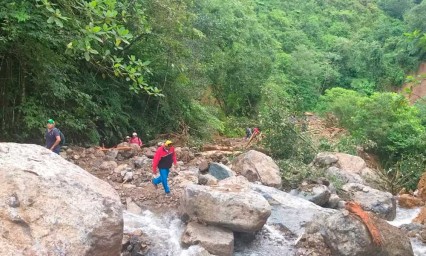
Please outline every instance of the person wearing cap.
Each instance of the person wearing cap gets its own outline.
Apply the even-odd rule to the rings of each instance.
[[[125,142],[130,143],[130,136],[126,136],[125,141]]]
[[[168,181],[167,181],[170,170],[173,164],[177,167],[177,162],[175,150],[172,141],[168,140],[162,145],[158,148],[154,156],[153,163],[152,168],[153,166],[153,172],[156,176],[157,173],[157,169],[159,169],[160,175],[159,177],[152,179],[152,182],[156,188],[158,184],[162,183],[164,189],[167,197],[170,195],[170,189],[168,185]]]
[[[135,144],[139,145],[140,148],[143,144],[140,138],[138,137],[136,132],[133,132],[132,137],[129,142],[131,144]]]
[[[56,127],[55,129],[55,122],[53,119],[49,119],[47,122],[47,129],[45,134],[46,144],[46,148],[50,149],[53,152],[57,154],[59,154],[60,150],[60,146],[61,138],[59,131]]]

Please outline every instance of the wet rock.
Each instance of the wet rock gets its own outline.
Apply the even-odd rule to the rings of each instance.
[[[327,217],[318,218],[306,228],[307,234],[318,234],[318,232],[322,235],[326,243],[331,250],[332,255],[351,256],[380,255],[399,256],[403,255],[410,256],[414,255],[410,241],[403,232],[397,228],[392,226],[385,221],[370,214],[369,215],[374,224],[378,228],[381,237],[382,245],[377,246],[373,243],[371,236],[364,223],[358,218],[344,210]]]
[[[134,214],[139,215],[142,213],[142,209],[134,202],[132,198],[128,197],[127,199],[126,197],[126,203],[127,211]]]
[[[209,174],[213,176],[217,179],[220,180],[233,176],[235,176],[235,173],[228,167],[227,166],[220,163],[211,162],[209,166]]]
[[[281,188],[282,184],[281,176],[279,168],[273,160],[272,158],[260,152],[253,150],[247,152],[240,155],[233,160],[232,165],[233,170],[247,178],[250,182],[258,181],[267,186],[273,186],[271,187]]]
[[[233,231],[244,232],[254,232],[260,230],[267,220],[271,213],[271,208],[267,201],[258,193],[251,191],[247,191],[236,188],[211,187],[196,185],[189,185],[184,190],[181,200],[181,213],[193,219],[196,219],[210,225],[215,225],[227,228]]]
[[[0,179],[3,183],[0,187],[0,198],[14,198],[9,200],[9,204],[0,204],[0,246],[2,255],[48,255],[52,253],[59,255],[96,255],[115,256],[120,254],[123,231],[122,207],[117,192],[107,183],[98,179],[85,171],[46,149],[36,145],[8,143],[0,143]]]
[[[363,210],[370,211],[387,220],[393,220],[396,215],[396,201],[391,193],[380,191],[364,185],[355,183],[348,183],[343,186],[340,192],[341,192],[343,198],[354,201],[360,204]]]
[[[229,230],[223,228],[211,226],[207,226],[199,224],[195,222],[189,222],[185,230],[182,235],[181,241],[184,246],[196,245],[200,245],[204,248],[210,253],[216,255],[230,256],[233,255],[234,247],[234,239],[233,232]]]
[[[272,206],[271,215],[268,219],[267,223],[271,225],[280,226],[288,230],[292,234],[299,236],[304,233],[304,227],[321,215],[330,215],[336,212],[336,210],[323,208],[311,202],[274,188],[261,185],[250,184],[250,187],[255,191],[260,193],[268,202]]]

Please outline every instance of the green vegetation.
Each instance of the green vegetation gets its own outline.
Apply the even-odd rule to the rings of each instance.
[[[54,118],[71,144],[97,144],[101,141],[114,145],[131,131],[136,130],[147,140],[164,133],[179,133],[197,141],[208,138],[217,133],[228,136],[244,136],[243,126],[260,125],[267,135],[265,144],[277,159],[308,163],[319,149],[336,149],[352,151],[357,144],[379,156],[385,169],[398,166],[403,170],[402,162],[424,153],[426,109],[421,101],[413,107],[401,96],[390,92],[401,86],[409,73],[415,71],[426,54],[425,2],[410,0],[302,0],[237,1],[205,0],[194,1],[188,0],[24,0],[0,2],[0,140],[41,143],[45,119]],[[323,140],[317,148],[291,118],[316,109],[322,113],[331,113],[337,117],[340,125],[351,133],[335,146]],[[425,166],[420,164],[417,173]]]

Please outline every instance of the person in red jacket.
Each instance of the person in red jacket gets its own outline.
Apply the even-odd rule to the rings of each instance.
[[[129,141],[130,144],[136,144],[140,147],[142,147],[143,144],[140,138],[138,137],[136,132],[133,132],[132,137]]]
[[[157,168],[159,169],[160,175],[159,177],[152,179],[152,182],[156,188],[158,184],[162,183],[167,197],[170,193],[170,189],[167,181],[170,170],[173,163],[176,168],[177,162],[175,150],[173,146],[172,141],[166,140],[164,145],[158,148],[154,156],[153,163],[153,173],[157,175]]]

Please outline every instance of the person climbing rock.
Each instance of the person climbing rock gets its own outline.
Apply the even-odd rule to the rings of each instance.
[[[53,152],[57,154],[59,154],[60,150],[60,144],[61,140],[60,131],[56,128],[55,127],[55,122],[53,119],[49,119],[47,122],[47,128],[45,133],[46,147],[47,148],[51,150]]]
[[[162,145],[158,148],[154,156],[152,168],[155,175],[157,174],[157,167],[159,170],[160,175],[156,178],[152,179],[152,182],[156,188],[158,184],[162,183],[166,196],[170,196],[170,189],[168,185],[168,177],[172,163],[176,168],[177,164],[177,160],[175,150],[172,141],[168,140]]]

